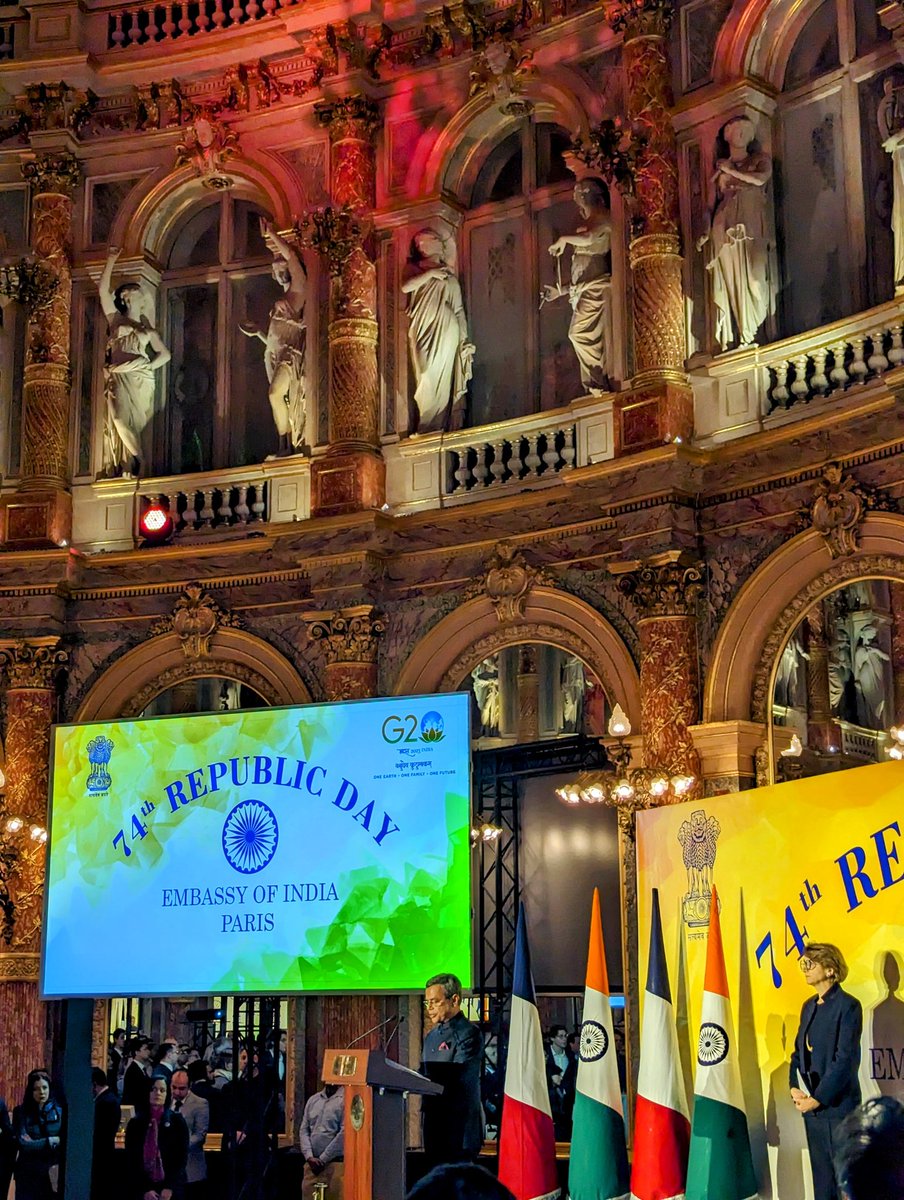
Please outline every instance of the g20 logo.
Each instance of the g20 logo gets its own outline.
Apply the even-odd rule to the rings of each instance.
[[[438,743],[444,739],[444,721],[442,715],[435,711],[430,711],[419,720],[413,713],[402,716],[390,715],[384,720],[381,730],[382,739],[390,744],[423,742],[430,743]]]

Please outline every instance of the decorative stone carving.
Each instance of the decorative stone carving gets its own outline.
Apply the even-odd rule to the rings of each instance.
[[[117,247],[110,247],[104,268],[98,283],[98,291],[108,330],[104,372],[105,420],[104,431],[104,472],[109,475],[138,476],[142,458],[141,437],[154,411],[156,383],[154,373],[170,361],[171,355],[151,321],[153,313],[151,299],[137,280],[122,282],[114,291],[112,285],[112,273],[120,252]]]
[[[371,606],[360,606],[355,608],[325,613],[307,614],[303,617],[308,626],[308,636],[322,645],[328,665],[354,663],[375,664],[379,638],[385,632],[386,623]]]
[[[211,640],[219,628],[242,628],[242,621],[234,614],[225,612],[217,602],[205,591],[200,583],[189,583],[174,607],[172,614],[155,623],[150,630],[151,637],[173,632],[179,637],[185,657],[193,661],[209,656]]]
[[[893,202],[891,220],[894,245],[894,282],[896,287],[904,283],[904,88],[895,88],[893,76],[887,75],[883,81],[883,97],[878,106],[877,121],[883,148],[891,155],[893,182]]]
[[[586,138],[577,137],[573,140],[571,152],[565,155],[566,165],[579,179],[583,176],[577,164],[583,164],[587,171],[597,175],[610,185],[616,187],[629,203],[635,194],[635,183],[639,154],[643,143],[630,127],[626,126],[619,117],[605,119],[590,129]]]
[[[187,658],[180,666],[170,668],[162,672],[132,696],[122,709],[122,717],[138,717],[157,695],[189,680],[213,677],[223,677],[247,686],[257,693],[271,706],[286,702],[267,677],[244,664],[213,657],[200,657],[191,659]],[[172,632],[169,627],[159,632]],[[238,622],[233,616],[231,621]]]
[[[0,957],[0,982],[16,981],[21,982],[38,982],[39,977],[40,955],[36,953],[2,953]]]
[[[28,132],[46,132],[68,130],[78,133],[88,121],[98,100],[92,91],[74,88],[64,82],[54,84],[40,83],[27,86],[23,95],[16,101]]]
[[[226,172],[225,163],[239,154],[239,141],[237,132],[204,116],[198,116],[183,132],[182,140],[176,145],[175,168],[189,166],[201,180],[204,187],[213,190],[222,190],[233,186],[233,178]]]
[[[18,642],[0,647],[0,667],[6,671],[8,689],[53,689],[57,675],[65,666],[68,661],[68,652],[59,648],[59,638],[49,638]]]
[[[485,575],[478,586],[485,592],[493,607],[500,624],[507,624],[523,619],[526,601],[530,590],[538,580],[539,572],[527,563],[522,553],[509,542],[499,542],[487,563]]]
[[[663,37],[668,33],[675,11],[675,6],[671,0],[620,0],[607,11],[607,20],[615,32],[624,32],[626,39],[647,36]]]
[[[567,295],[573,309],[568,336],[578,360],[582,387],[586,393],[601,395],[608,387],[608,370],[612,360],[611,307],[611,278],[608,261],[611,238],[611,221],[602,184],[597,180],[588,178],[577,183],[574,189],[574,200],[584,223],[575,233],[561,236],[548,249],[556,261],[556,285],[546,285],[541,295],[541,305]],[[564,284],[561,277],[561,261],[567,247],[571,247],[570,284]]]
[[[21,173],[25,181],[30,184],[34,195],[56,195],[68,197],[72,196],[81,179],[81,170],[79,162],[70,152],[47,153],[25,160],[21,166]]]
[[[859,530],[867,510],[882,506],[876,503],[877,498],[850,476],[845,476],[840,464],[829,464],[826,468],[822,480],[816,485],[816,494],[809,510],[811,525],[822,535],[833,558],[843,557],[856,553],[859,541]]]
[[[677,555],[666,562],[649,562],[618,574],[618,589],[631,599],[641,619],[669,616],[694,616],[698,599],[703,594],[705,569],[702,563],[688,560],[686,555]]]
[[[723,351],[736,341],[743,346],[754,344],[757,332],[767,317],[771,303],[768,269],[769,239],[766,216],[766,187],[772,175],[772,162],[770,156],[755,148],[756,125],[748,117],[742,115],[731,118],[723,127],[722,134],[729,148],[729,157],[718,160],[712,182],[715,188],[715,204],[707,230],[697,241],[698,250],[709,246],[707,269],[711,273],[713,302],[716,309],[715,337]]]
[[[372,208],[375,200],[375,158],[373,152],[373,140],[381,124],[380,108],[375,102],[361,95],[353,95],[332,100],[319,102],[315,105],[315,113],[319,122],[328,128],[331,142],[331,189],[333,201],[339,205],[367,209]]]
[[[524,82],[536,72],[532,62],[533,52],[525,48],[516,40],[499,31],[492,34],[477,55],[471,68],[469,93],[470,97],[485,93],[500,111],[507,115],[527,115],[533,110],[533,104],[523,96]]]
[[[455,272],[456,258],[454,238],[443,236],[434,229],[426,228],[414,235],[413,244],[416,261],[412,273],[402,282],[402,291],[406,296],[409,325],[408,340],[416,384],[414,398],[418,418],[415,432],[425,432],[461,429],[467,385],[471,378],[475,348],[469,337],[463,303],[461,284]]]
[[[303,261],[295,249],[277,233],[269,222],[262,220],[261,225],[264,240],[274,256],[272,275],[284,292],[272,306],[267,333],[252,323],[241,323],[240,328],[245,335],[258,338],[265,345],[264,360],[268,381],[268,394],[279,441],[276,457],[285,457],[302,449],[306,417],[306,341],[305,308],[307,292],[307,276]]]

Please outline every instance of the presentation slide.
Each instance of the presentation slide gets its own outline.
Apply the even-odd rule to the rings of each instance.
[[[45,998],[256,993],[418,991],[434,972],[452,971],[470,985],[470,759],[469,696],[459,693],[309,706],[105,722],[54,727],[41,986]]]

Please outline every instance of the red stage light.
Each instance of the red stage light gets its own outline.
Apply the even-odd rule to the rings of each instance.
[[[150,504],[144,511],[139,520],[139,530],[142,536],[150,543],[158,544],[164,541],[171,535],[173,528],[173,521],[167,508],[161,504],[156,502]]]

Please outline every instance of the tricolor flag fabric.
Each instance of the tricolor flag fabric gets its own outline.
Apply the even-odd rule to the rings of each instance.
[[[677,1031],[664,950],[658,889],[653,889],[650,946],[641,1033],[638,1085],[635,1115],[631,1192],[632,1200],[677,1200],[684,1196],[690,1132],[688,1107],[680,1060]]]
[[[519,910],[516,935],[514,980],[511,1007],[510,1031],[499,1142],[499,1180],[520,1200],[552,1200],[560,1194],[557,1178],[555,1136],[547,1085],[543,1040],[531,972],[524,909],[523,904]]]
[[[721,933],[716,888],[712,892],[700,1034],[697,1046],[697,1065],[686,1193],[687,1200],[750,1200],[757,1195],[757,1191],[741,1085],[738,1055],[734,1037]]]
[[[568,1189],[571,1200],[626,1200],[629,1190],[629,1177],[624,1120],[615,1049],[598,889],[593,890],[590,936],[574,1108]]]

